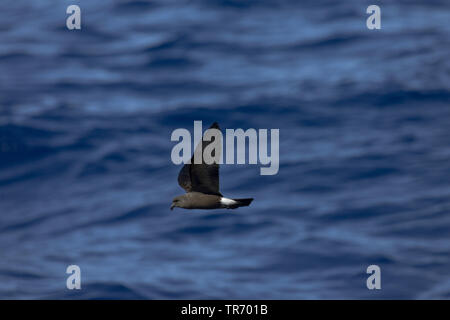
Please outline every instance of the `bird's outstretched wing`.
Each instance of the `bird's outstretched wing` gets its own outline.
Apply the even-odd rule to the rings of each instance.
[[[197,192],[222,196],[219,190],[219,164],[215,163],[211,164],[205,164],[202,156],[202,164],[194,164],[194,156],[193,154],[190,164],[185,164],[179,173],[178,180],[179,185],[188,192],[196,191]],[[194,154],[201,151],[202,155],[205,148],[210,144],[214,142],[215,136],[209,141],[203,141],[203,137],[199,143]],[[220,130],[217,122],[214,122],[209,129],[215,129]],[[222,149],[222,141],[219,141],[218,144],[219,148],[218,149],[220,153]],[[213,156],[215,156],[213,151]]]

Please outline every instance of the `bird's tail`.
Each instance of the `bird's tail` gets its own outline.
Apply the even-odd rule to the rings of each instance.
[[[244,199],[234,199],[232,200],[236,201],[235,208],[245,206],[249,206],[253,200],[253,198],[246,198]]]

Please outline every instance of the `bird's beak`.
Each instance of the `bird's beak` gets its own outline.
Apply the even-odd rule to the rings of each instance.
[[[173,202],[170,207],[170,210],[174,210],[172,209],[176,206],[175,205]]]

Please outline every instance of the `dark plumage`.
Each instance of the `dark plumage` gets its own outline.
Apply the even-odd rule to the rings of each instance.
[[[219,189],[219,163],[206,164],[203,159],[200,164],[194,164],[194,154],[189,164],[185,164],[180,171],[178,178],[178,183],[186,192],[186,194],[173,198],[171,209],[178,207],[188,209],[212,209],[223,208],[234,209],[243,206],[249,206],[254,198],[238,199],[232,199],[224,198]],[[202,138],[194,153],[200,152],[203,156],[203,150],[210,144],[214,142],[214,138],[209,141],[204,141]],[[219,125],[215,121],[208,130],[212,129],[216,129],[220,131]],[[222,148],[222,141],[218,141],[220,151]],[[212,156],[217,156],[213,152]]]

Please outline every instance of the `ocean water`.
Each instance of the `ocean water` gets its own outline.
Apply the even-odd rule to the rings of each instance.
[[[51,1],[1,0],[0,7],[0,299],[440,299],[450,299],[450,9],[448,1],[407,1],[181,0]],[[221,166],[221,192],[235,198],[255,197],[250,207],[231,210],[200,211],[168,210],[173,197],[183,193],[176,180],[180,167],[171,163],[171,132],[178,127],[193,130],[194,119],[203,121],[204,128],[215,120],[224,128],[280,128],[280,170],[276,176],[260,176],[260,165],[225,165]],[[81,7],[82,30],[69,32],[65,25],[67,5],[77,4]],[[366,29],[366,7],[372,3],[381,6],[382,30]],[[81,290],[66,289],[66,267],[75,264],[81,267]],[[375,263],[381,267],[381,290],[366,289],[367,267]]]

